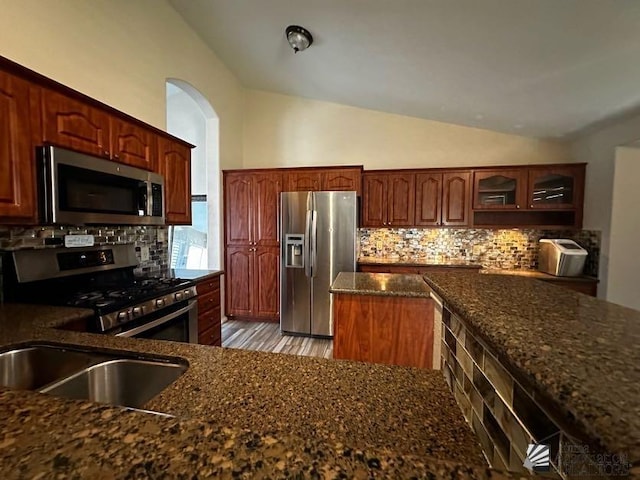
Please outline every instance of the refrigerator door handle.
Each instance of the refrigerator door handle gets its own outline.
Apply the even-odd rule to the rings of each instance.
[[[314,210],[312,211],[311,234],[311,277],[316,277],[317,253],[317,220],[318,212]]]
[[[305,276],[310,277],[312,273],[311,266],[310,238],[311,232],[311,226],[312,210],[306,210],[305,225],[304,248],[304,262]]]

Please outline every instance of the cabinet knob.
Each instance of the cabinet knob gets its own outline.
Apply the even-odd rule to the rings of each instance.
[[[531,203],[530,208],[534,208],[534,205],[532,204]]]
[[[114,158],[117,159],[119,159],[119,155],[118,154],[114,154]]]
[[[104,150],[106,151],[103,152],[105,156],[109,156],[109,151]]]
[[[516,205],[516,208],[519,209],[520,207],[520,205]]]

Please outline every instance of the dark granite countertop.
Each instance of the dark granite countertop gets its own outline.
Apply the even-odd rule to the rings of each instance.
[[[416,297],[430,297],[430,289],[420,275],[414,274],[397,274],[375,273],[349,272],[340,272],[333,283],[330,288],[330,292],[336,294],[368,295],[387,296]]]
[[[543,280],[549,282],[573,282],[596,283],[600,282],[597,278],[584,275],[573,277],[559,277],[535,270],[517,270],[495,269],[483,269],[479,272],[483,274],[502,275],[511,275]]]
[[[488,471],[477,440],[465,422],[439,371],[265,353],[142,339],[123,338],[68,331],[51,328],[88,315],[88,310],[39,306],[6,304],[0,310],[0,347],[31,341],[45,341],[132,352],[144,355],[163,355],[186,359],[190,366],[183,376],[143,407],[176,416],[167,418],[89,402],[68,400],[37,393],[0,388],[0,463],[5,478],[28,478],[57,473],[67,477],[104,478],[191,477],[196,474],[201,478],[288,478],[300,474],[305,477],[344,478],[519,478]]]
[[[451,310],[466,320],[472,330],[484,340],[515,377],[558,406],[584,430],[612,453],[627,453],[632,462],[640,461],[640,312],[529,278],[510,275],[479,275],[462,271],[445,274],[436,272],[424,276],[427,282]]]
[[[442,257],[358,257],[358,263],[364,265],[385,265],[408,266],[415,266],[452,267],[469,268],[478,269],[483,268],[481,264],[470,262],[463,260],[458,260]]]
[[[189,269],[169,269],[167,272],[166,277],[171,278],[177,278],[187,280],[193,280],[194,282],[198,282],[210,278],[214,278],[222,275],[225,272],[218,270],[209,270],[201,269],[197,270]]]

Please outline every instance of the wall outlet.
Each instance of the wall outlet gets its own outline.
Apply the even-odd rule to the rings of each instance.
[[[140,252],[140,257],[142,262],[145,262],[149,261],[150,257],[150,251],[148,246],[142,246]]]
[[[383,247],[383,242],[381,240],[377,240],[375,244],[376,246],[376,250],[378,251],[382,251]]]

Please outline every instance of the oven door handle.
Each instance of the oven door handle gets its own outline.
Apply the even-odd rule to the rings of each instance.
[[[133,329],[121,332],[115,335],[117,337],[132,337],[136,335],[144,332],[154,328],[178,317],[184,314],[197,307],[197,303],[194,301],[190,301],[189,305],[167,315],[153,321],[140,326]]]

